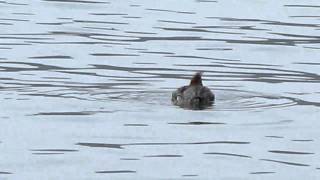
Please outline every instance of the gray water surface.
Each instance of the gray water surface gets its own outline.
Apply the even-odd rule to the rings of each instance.
[[[272,0],[251,1],[171,0],[152,1],[142,0],[97,0],[25,0],[17,1],[5,0],[0,2],[0,110],[0,179],[34,180],[39,179],[66,179],[70,180],[117,179],[218,179],[226,180],[320,179],[319,135],[320,83],[319,65],[320,41],[320,1]],[[216,93],[216,101],[213,107],[200,111],[182,109],[171,104],[171,92],[181,86],[188,84],[191,76],[198,71],[204,72],[203,83]]]

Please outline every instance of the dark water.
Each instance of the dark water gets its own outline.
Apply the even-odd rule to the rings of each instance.
[[[319,137],[320,81],[319,67],[320,39],[320,5],[318,1],[235,1],[186,0],[180,1],[150,1],[142,0],[118,1],[68,0],[6,1],[0,1],[0,109],[0,179],[195,179],[253,179],[318,179],[320,175]],[[196,71],[204,71],[204,84],[214,90],[217,100],[213,107],[200,112],[177,108],[170,103],[171,93],[174,89],[188,83],[189,79]]]

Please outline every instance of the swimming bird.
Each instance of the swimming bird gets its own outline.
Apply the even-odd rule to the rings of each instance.
[[[186,86],[182,86],[172,93],[172,97],[171,100],[173,104],[184,108],[192,109],[196,110],[203,109],[213,104],[215,97],[215,96],[209,88],[205,86],[203,86],[202,79],[202,72],[197,72],[193,77],[190,82],[190,84]]]

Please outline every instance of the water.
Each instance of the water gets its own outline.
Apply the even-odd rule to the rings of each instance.
[[[320,166],[319,145],[319,120],[320,95],[319,53],[320,7],[318,1],[275,1],[208,1],[204,0],[162,1],[132,0],[128,1],[58,0],[16,1],[7,0],[1,1],[0,24],[0,125],[0,179],[154,179],[253,179],[318,179]],[[204,84],[214,91],[217,99],[214,107],[201,111],[186,110],[170,104],[171,92],[178,87],[188,84],[190,77],[197,71],[204,71]]]

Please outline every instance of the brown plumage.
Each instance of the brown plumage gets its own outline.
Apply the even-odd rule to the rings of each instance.
[[[172,99],[171,99],[173,104],[184,108],[195,109],[203,109],[208,106],[212,105],[213,102],[215,97],[214,95],[208,87],[204,86],[203,87],[202,78],[202,73],[198,71],[192,78],[189,85],[187,86],[182,86],[172,93]]]
[[[190,86],[193,85],[201,85],[202,87],[202,72],[197,72],[193,77],[190,82]]]

